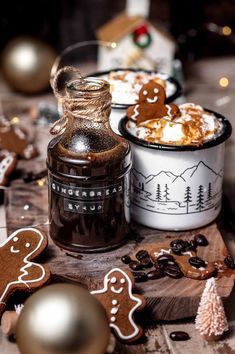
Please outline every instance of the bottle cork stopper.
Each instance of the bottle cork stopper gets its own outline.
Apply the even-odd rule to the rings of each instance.
[[[14,335],[16,332],[16,327],[19,315],[16,311],[5,311],[2,316],[1,323],[1,327],[3,334],[7,336]]]

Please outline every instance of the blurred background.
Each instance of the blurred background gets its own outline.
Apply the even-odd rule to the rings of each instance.
[[[6,115],[13,115],[15,111],[27,106],[30,110],[36,106],[37,115],[41,115],[39,105],[54,99],[49,84],[51,68],[57,58],[56,67],[69,63],[80,65],[83,74],[107,68],[121,66],[136,66],[165,71],[180,81],[184,90],[183,99],[197,103],[220,112],[233,121],[235,114],[234,101],[235,83],[235,0],[199,0],[195,1],[177,0],[121,0],[117,1],[103,0],[42,0],[37,2],[22,0],[17,2],[9,0],[2,3],[0,17],[0,50],[1,58],[0,89],[1,101]],[[226,174],[227,180],[233,179],[233,175],[231,167]],[[227,156],[231,159],[230,147],[233,141],[233,136],[229,143]],[[79,46],[73,44],[88,41]],[[63,54],[61,59],[56,56]],[[14,105],[11,103],[14,96]],[[234,163],[229,161],[230,166]]]

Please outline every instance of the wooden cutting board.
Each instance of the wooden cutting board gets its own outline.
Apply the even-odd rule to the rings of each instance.
[[[127,243],[122,247],[116,250],[104,253],[90,254],[70,254],[61,250],[50,241],[49,246],[43,261],[48,263],[55,278],[70,281],[75,281],[91,289],[102,287],[102,278],[107,271],[114,267],[129,268],[120,261],[121,256],[134,253],[136,249],[145,248],[149,244],[160,242],[176,238],[189,239],[196,233],[203,233],[207,238],[210,244],[206,247],[198,247],[198,255],[208,261],[222,261],[228,253],[221,234],[218,228],[217,223],[213,223],[208,226],[195,231],[183,232],[165,232],[144,227],[133,223],[132,226],[131,236]],[[144,314],[145,321],[154,320],[175,320],[195,316],[198,306],[201,294],[205,284],[205,280],[193,280],[188,278],[174,279],[167,277],[136,284],[136,290],[147,298],[147,308]],[[20,179],[16,179],[12,184],[10,189],[6,190],[6,218],[8,231],[8,235],[17,228],[35,225],[43,228],[48,231],[47,218],[48,201],[47,200],[47,185],[41,187],[34,183],[26,184]],[[230,272],[227,276],[223,276],[218,279],[218,292],[225,299],[229,297],[234,285],[235,272]],[[35,171],[43,167],[39,162],[36,166],[29,162],[23,167]]]

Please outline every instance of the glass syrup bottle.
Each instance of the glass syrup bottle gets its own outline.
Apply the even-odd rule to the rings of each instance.
[[[47,162],[49,177],[49,210],[50,236],[57,245],[72,252],[89,252],[109,250],[120,245],[126,241],[130,219],[130,204],[129,199],[131,158],[130,147],[128,142],[113,132],[109,123],[109,117],[111,109],[111,97],[108,83],[102,79],[89,77],[85,78],[77,77],[76,69],[69,67],[60,70],[55,80],[54,92],[63,104],[64,117],[60,120],[64,122],[62,132],[51,140],[48,146],[48,155]],[[64,88],[59,93],[58,86],[58,78],[67,71],[75,76],[66,83]],[[54,131],[58,132],[55,126]]]

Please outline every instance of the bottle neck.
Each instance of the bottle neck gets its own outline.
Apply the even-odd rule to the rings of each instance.
[[[76,79],[69,82],[66,86],[66,94],[63,98],[63,103],[65,114],[78,118],[86,119],[91,120],[94,122],[104,122],[108,121],[111,110],[111,95],[109,91],[109,84],[102,80],[95,78],[87,78],[83,79]]]
[[[65,115],[69,118],[71,117],[84,120],[84,119],[88,120],[92,120],[94,122],[108,122],[111,111],[111,100],[108,99],[109,93],[107,94],[103,94],[98,97],[80,97],[75,99],[73,98],[65,99],[63,103],[64,111]]]

